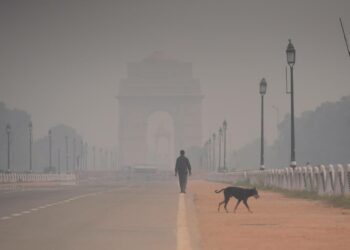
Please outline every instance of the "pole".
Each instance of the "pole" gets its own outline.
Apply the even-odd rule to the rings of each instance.
[[[222,130],[220,127],[219,132],[219,143],[218,141],[219,145],[219,149],[218,156],[219,156],[218,163],[218,169],[220,173],[221,169],[221,151],[222,135]]]
[[[264,168],[264,95],[261,95],[261,151],[260,168],[262,170],[264,170],[265,166]]]
[[[93,153],[93,167],[94,171],[96,167],[95,162],[96,164],[95,159],[95,147],[94,145],[92,149]]]
[[[53,131],[49,130],[49,171],[51,171],[52,167],[52,132]]]
[[[294,95],[293,76],[293,66],[290,66],[291,74],[291,167],[294,169],[296,165],[295,152],[295,137],[294,118]]]
[[[216,144],[215,146],[216,136],[214,132],[213,137],[213,145],[212,143],[213,147],[213,155],[212,159],[213,163],[212,165],[214,170],[216,170],[216,156],[215,158],[216,154]]]
[[[210,141],[208,140],[206,149],[206,153],[205,151],[207,158],[206,156],[207,160],[207,162],[208,172],[211,168],[210,164],[211,166],[210,158],[211,152],[210,145]]]
[[[347,39],[343,26],[341,18],[339,18],[341,26],[343,32],[344,38],[346,45],[349,57],[350,57],[350,52]]]
[[[58,174],[62,173],[61,172],[60,163],[60,149],[58,149],[58,157],[57,161],[58,167]]]
[[[117,147],[115,153],[116,164],[116,168],[119,169],[119,152]]]
[[[29,142],[29,158],[30,156],[29,163],[29,172],[32,172],[32,123],[30,123],[29,126],[29,133],[30,131],[29,137],[30,135]]]
[[[9,173],[10,171],[10,135],[11,129],[10,125],[7,125],[6,130],[7,128],[7,139],[8,157],[7,155],[8,160],[7,169]]]
[[[225,122],[224,131],[224,150],[223,155],[224,153],[223,158],[223,166],[225,172],[227,170],[226,165],[226,131],[227,129],[226,124]]]
[[[68,148],[68,136],[65,136],[65,149],[66,153],[65,151],[66,155],[66,173],[68,173],[69,169],[69,163]]]
[[[83,140],[81,140],[81,147],[80,162],[80,168],[82,171],[83,167],[83,152],[84,154],[83,150],[84,152],[83,145]]]
[[[73,165],[72,166],[74,172],[76,169],[76,138],[73,138],[73,155],[72,159],[73,157],[72,161]]]
[[[212,149],[211,148],[212,144],[211,146],[211,141],[209,138],[208,145],[207,153],[208,155],[208,170],[210,171],[212,168],[211,153]]]

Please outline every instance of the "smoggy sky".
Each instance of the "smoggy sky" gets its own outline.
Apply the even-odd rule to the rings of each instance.
[[[72,126],[92,144],[107,147],[115,145],[117,138],[117,86],[120,79],[126,77],[127,62],[139,61],[156,51],[163,51],[179,61],[193,62],[194,77],[200,79],[205,97],[203,104],[203,141],[218,128],[225,117],[228,121],[229,149],[237,149],[260,135],[260,99],[258,87],[261,78],[265,77],[268,85],[265,106],[265,124],[267,140],[271,143],[276,136],[276,111],[271,106],[279,107],[281,120],[290,110],[290,96],[285,94],[285,73],[286,59],[285,50],[290,37],[296,49],[295,80],[295,112],[298,117],[304,110],[312,110],[324,101],[336,101],[342,96],[350,94],[350,64],[338,18],[343,18],[344,27],[350,39],[350,1],[346,0],[292,0],[254,0],[228,1],[186,0],[108,0],[74,0],[0,0],[0,100],[10,107],[26,110],[32,115],[35,137],[43,136],[51,126],[62,123]]]

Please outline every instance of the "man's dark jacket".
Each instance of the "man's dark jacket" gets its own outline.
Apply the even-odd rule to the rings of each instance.
[[[189,161],[187,157],[183,156],[179,156],[176,161],[175,172],[175,174],[184,175],[188,173],[191,175],[191,166]]]

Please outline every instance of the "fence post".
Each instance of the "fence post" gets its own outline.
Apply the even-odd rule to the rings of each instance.
[[[344,194],[344,169],[342,165],[340,164],[338,164],[335,169],[335,176],[334,187],[334,191],[335,195],[340,195]]]
[[[331,195],[334,194],[334,169],[333,165],[328,165],[328,167],[326,167],[326,169],[325,192],[327,195]]]
[[[319,187],[318,192],[320,195],[324,195],[326,191],[326,170],[324,165],[321,165],[319,169],[320,169],[319,176]]]
[[[344,175],[345,173],[344,186],[344,192],[345,194],[349,194],[350,192],[350,165],[349,163],[346,167],[345,165],[345,171]]]

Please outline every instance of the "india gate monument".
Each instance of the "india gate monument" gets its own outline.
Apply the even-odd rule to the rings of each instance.
[[[139,62],[133,62],[128,64],[127,69],[127,77],[120,81],[117,99],[119,108],[118,113],[119,129],[118,133],[119,141],[119,166],[127,166],[148,165],[167,170],[174,168],[175,161],[180,149],[188,149],[201,146],[202,118],[202,101],[203,97],[199,80],[193,77],[192,64],[187,62],[180,62],[168,56],[161,52],[156,52]]]

